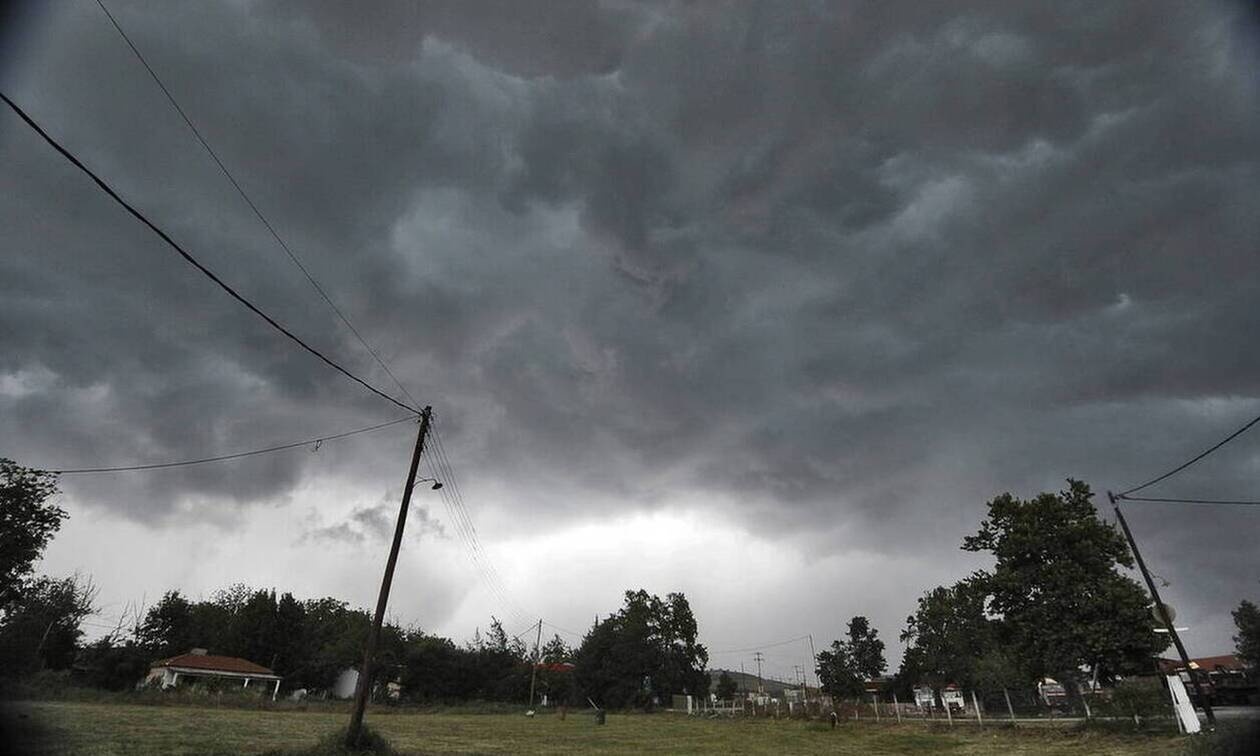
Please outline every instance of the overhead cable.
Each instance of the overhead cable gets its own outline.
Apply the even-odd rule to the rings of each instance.
[[[281,248],[302,273],[311,285],[358,341],[383,369],[413,405],[419,407],[419,402],[410,393],[376,351],[336,304],[274,227],[213,149],[147,60],[106,6],[103,0],[96,1],[110,22],[163,93],[168,101],[237,192]]]
[[[802,635],[797,638],[790,638],[786,640],[781,640],[776,643],[765,643],[760,645],[750,646],[745,649],[728,649],[720,651],[709,651],[709,655],[724,654],[744,654],[750,651],[759,651],[763,649],[771,649],[777,646],[786,645],[792,643],[799,643],[804,640],[809,640],[809,635]]]
[[[1118,496],[1122,498],[1129,494],[1136,492],[1162,481],[1182,471],[1216,451],[1260,422],[1260,416],[1258,416],[1216,444],[1184,463],[1161,475],[1135,487],[1123,491]]]
[[[1121,495],[1116,496],[1120,500],[1131,501],[1167,503],[1204,504],[1229,505],[1260,505],[1260,501],[1250,500],[1226,500],[1204,499],[1178,498],[1136,497]]]
[[[312,445],[374,431],[401,423],[416,420],[412,415],[382,423],[337,434],[329,435],[248,451],[203,458],[160,463],[109,467],[99,467],[50,470],[45,471],[62,475],[105,473],[172,468],[231,460]]]
[[[204,265],[177,243],[165,232],[134,207],[119,196],[115,190],[52,137],[21,108],[4,93],[0,91],[0,97],[30,127],[72,164],[87,175],[108,195],[156,234],[190,264],[239,302],[293,342],[351,380],[384,399],[409,412],[418,413],[417,409],[398,400],[362,379],[307,343],[243,296]]]

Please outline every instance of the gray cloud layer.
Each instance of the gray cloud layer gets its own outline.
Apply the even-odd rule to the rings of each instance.
[[[525,529],[706,491],[736,500],[735,516],[824,552],[855,543],[896,553],[952,551],[994,493],[1055,489],[1067,475],[1118,488],[1179,461],[1258,412],[1260,124],[1255,21],[1233,5],[976,3],[967,9],[926,4],[399,3],[363,7],[335,3],[118,5],[116,14],[247,189],[412,389],[436,407],[469,492],[500,492],[494,511],[530,514]],[[0,420],[8,456],[54,466],[195,456],[341,430],[390,417],[388,407],[289,347],[188,269],[7,115],[1,121]],[[32,9],[0,72],[3,88],[176,237],[306,337],[387,383],[248,214],[93,5]],[[65,482],[81,498],[161,526],[191,500],[241,507],[283,496],[306,474],[395,483],[406,455],[402,431],[378,439],[170,474]],[[1181,573],[1188,601],[1218,611],[1255,591],[1257,519],[1249,512],[1163,508],[1133,515],[1158,557]],[[1260,446],[1247,438],[1161,492],[1255,497]],[[366,507],[353,538],[373,530]]]

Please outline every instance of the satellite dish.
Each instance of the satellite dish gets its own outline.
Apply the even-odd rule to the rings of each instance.
[[[1175,622],[1177,614],[1174,608],[1166,603],[1162,603],[1163,613],[1161,613],[1156,605],[1152,604],[1151,609],[1151,613],[1155,620],[1158,626],[1166,628],[1169,623]],[[1166,614],[1167,622],[1165,619]]]

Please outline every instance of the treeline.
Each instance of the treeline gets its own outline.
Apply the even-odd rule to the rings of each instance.
[[[299,600],[291,594],[234,585],[219,591],[207,600],[192,601],[176,591],[167,592],[130,630],[112,633],[83,649],[75,665],[76,674],[86,684],[118,690],[133,687],[153,662],[201,648],[212,654],[243,658],[267,667],[284,678],[282,690],[305,689],[315,695],[330,689],[345,669],[359,667],[372,621],[370,613],[333,598]],[[488,631],[459,646],[449,639],[389,623],[383,625],[377,653],[375,683],[399,682],[406,699],[424,702],[452,700],[520,700],[527,695],[534,651],[518,639],[508,638],[500,622],[492,617]],[[541,648],[542,660],[551,664],[570,661],[573,653],[558,635]],[[544,669],[539,690],[555,689],[563,695],[564,683]]]
[[[172,590],[150,607],[142,608],[92,643],[84,643],[83,623],[95,614],[96,590],[90,580],[77,576],[59,580],[34,575],[32,567],[67,515],[50,500],[57,491],[55,477],[0,458],[0,623],[0,677],[21,678],[42,670],[67,673],[80,684],[114,690],[128,690],[144,679],[154,662],[201,648],[214,655],[240,657],[269,668],[283,677],[282,692],[304,689],[315,696],[332,688],[343,671],[360,666],[372,618],[368,612],[335,598],[299,599],[290,593],[233,585],[197,600]],[[561,705],[591,700],[608,707],[654,706],[676,693],[705,694],[708,686],[706,649],[697,642],[697,624],[686,597],[677,592],[663,598],[641,591],[626,591],[621,609],[593,625],[575,649],[556,634],[539,649],[509,635],[493,616],[485,633],[478,631],[465,643],[387,622],[382,628],[375,666],[373,689],[397,682],[403,699],[418,702],[483,700],[523,702],[527,698],[536,658],[542,663],[536,678],[536,692]]]

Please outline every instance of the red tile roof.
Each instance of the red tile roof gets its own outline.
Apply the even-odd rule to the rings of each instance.
[[[202,654],[184,654],[155,662],[151,667],[175,667],[242,674],[274,675],[272,670],[244,659],[233,657]]]
[[[544,662],[536,664],[536,668],[540,670],[561,673],[566,673],[571,672],[575,669],[575,665],[565,662],[550,663]]]
[[[1232,671],[1240,671],[1246,668],[1245,664],[1236,655],[1219,655],[1191,659],[1191,663],[1195,665],[1201,670],[1209,672],[1221,668]],[[1184,667],[1179,659],[1170,659],[1160,658],[1158,662],[1161,670],[1167,674]]]

